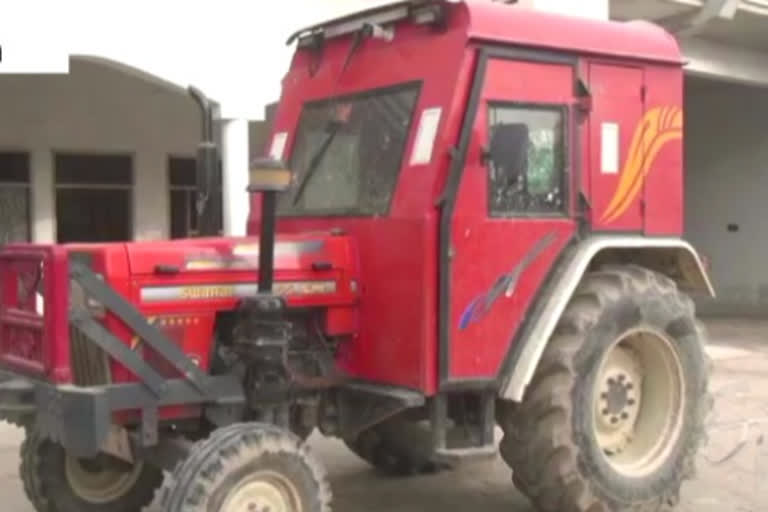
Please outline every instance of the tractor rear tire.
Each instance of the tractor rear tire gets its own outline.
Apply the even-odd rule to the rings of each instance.
[[[90,460],[81,460],[67,454],[62,446],[38,435],[31,430],[27,430],[27,435],[22,445],[20,475],[26,496],[37,512],[135,512],[152,503],[156,490],[162,485],[163,475],[161,470],[147,464],[141,464],[130,468],[106,456]]]
[[[240,423],[216,430],[209,438],[199,442],[192,448],[190,457],[179,464],[160,492],[161,508],[166,512],[222,512],[230,510],[279,511],[330,512],[331,489],[324,471],[318,460],[311,454],[307,445],[297,436],[274,425],[259,423]]]
[[[370,428],[362,432],[354,439],[344,441],[348,448],[359,457],[365,461],[383,475],[390,477],[398,477],[437,473],[441,471],[452,469],[448,464],[434,462],[431,458],[432,439],[429,430],[421,428],[415,421],[394,417]]]
[[[707,388],[711,363],[705,353],[705,333],[695,318],[694,303],[667,277],[638,266],[609,266],[587,275],[563,315],[521,403],[502,402],[497,409],[498,421],[505,434],[500,446],[502,456],[512,469],[515,486],[542,512],[652,512],[676,506],[682,484],[694,474],[694,461],[700,445],[705,438],[704,423],[713,402]]]

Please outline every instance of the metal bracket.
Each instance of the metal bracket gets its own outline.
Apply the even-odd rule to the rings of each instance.
[[[349,439],[353,439],[365,430],[404,410],[422,406],[425,402],[424,395],[410,390],[364,383],[349,383],[340,388],[337,402],[339,410],[341,437]]]
[[[148,406],[142,409],[141,438],[141,443],[143,447],[154,446],[158,443],[158,407]]]
[[[131,350],[108,330],[90,316],[86,310],[76,309],[70,313],[70,322],[84,334],[91,341],[134,373],[152,392],[156,396],[161,396],[167,389],[165,379],[161,376],[141,358],[138,354]]]
[[[171,341],[161,330],[149,323],[145,317],[129,302],[96,276],[88,267],[81,263],[73,261],[70,265],[70,276],[80,284],[87,294],[97,300],[129,326],[144,342],[174,366],[189,381],[202,393],[207,395],[209,390],[208,376],[201,371],[190,358]]]
[[[108,435],[101,447],[102,451],[115,457],[131,464],[135,462],[130,436],[127,429],[121,426],[115,425],[111,425]]]

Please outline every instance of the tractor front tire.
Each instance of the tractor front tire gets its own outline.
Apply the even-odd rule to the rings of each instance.
[[[190,452],[190,457],[180,464],[165,484],[160,494],[162,510],[166,512],[226,512],[230,510],[275,511],[330,512],[331,490],[323,468],[299,437],[276,426],[260,423],[241,423],[218,429],[208,438],[197,443]]]
[[[421,427],[416,421],[401,418],[396,416],[361,432],[356,438],[344,441],[347,447],[381,474],[388,477],[402,477],[423,474],[430,474],[451,469],[447,464],[434,462],[431,458],[432,439],[429,430]]]
[[[505,435],[501,443],[501,454],[513,471],[513,482],[541,512],[655,512],[676,506],[683,481],[693,476],[696,453],[705,436],[704,422],[713,402],[708,392],[709,360],[705,353],[704,331],[696,321],[693,302],[665,276],[637,266],[610,266],[587,275],[564,313],[521,403],[502,402],[496,411]]]
[[[63,447],[38,435],[30,429],[22,445],[20,475],[26,496],[37,512],[135,512],[152,503],[156,490],[162,485],[163,475],[161,469],[142,463],[130,466],[105,455],[86,460],[77,458],[67,454]]]

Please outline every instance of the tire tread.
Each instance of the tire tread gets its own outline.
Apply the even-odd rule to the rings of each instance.
[[[571,384],[578,378],[574,360],[588,331],[598,320],[602,311],[619,298],[628,294],[650,292],[674,301],[686,315],[693,317],[695,313],[693,301],[677,289],[675,282],[667,277],[635,265],[605,266],[586,276],[574,295],[543,355],[522,403],[498,408],[499,423],[504,432],[500,450],[502,457],[513,470],[513,483],[543,512],[653,512],[667,508],[678,499],[676,489],[660,497],[656,501],[635,503],[620,509],[602,499],[594,487],[588,474],[579,462],[579,449],[571,434],[570,418],[572,414]],[[689,444],[683,465],[686,469],[679,477],[681,482],[692,475],[696,450],[704,437],[704,432],[695,432],[695,442]],[[706,407],[697,407],[697,411],[708,413]],[[703,418],[697,418],[695,423],[703,426]],[[699,335],[704,329],[698,324]],[[704,397],[705,402],[711,402],[711,398]],[[671,485],[672,490],[680,485]]]
[[[303,466],[309,470],[316,492],[311,498],[313,502],[308,512],[330,512],[332,495],[325,471],[318,461],[311,453],[308,445],[302,442],[300,438],[273,425],[258,423],[238,423],[217,430],[208,438],[197,442],[192,448],[190,457],[179,463],[165,483],[160,492],[160,502],[163,510],[169,512],[207,512],[207,500],[216,484],[245,457],[254,458],[266,453],[277,454],[285,454],[299,458]]]

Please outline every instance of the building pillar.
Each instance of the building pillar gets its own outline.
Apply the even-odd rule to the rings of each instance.
[[[242,236],[246,234],[247,221],[249,210],[249,196],[247,191],[249,164],[249,138],[248,121],[244,119],[229,119],[222,122],[222,190],[223,212],[223,230],[225,236]]]
[[[31,234],[32,241],[36,243],[54,243],[56,239],[55,187],[54,180],[54,162],[53,153],[47,148],[39,148],[30,152],[30,182],[31,210],[30,214]]]
[[[610,0],[584,0],[580,1],[568,0],[519,0],[519,4],[525,6],[546,11],[560,13],[560,14],[598,19],[608,20],[610,11]]]
[[[143,151],[136,152],[133,163],[134,167],[134,186],[132,191],[133,219],[133,239],[139,241],[169,239],[170,231],[169,181],[167,155],[158,151]]]

